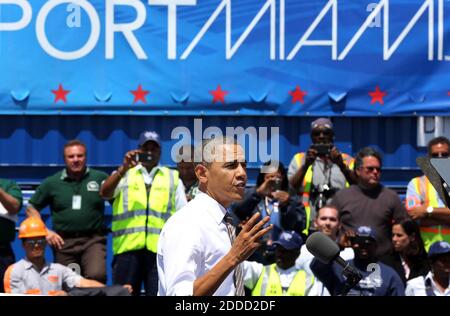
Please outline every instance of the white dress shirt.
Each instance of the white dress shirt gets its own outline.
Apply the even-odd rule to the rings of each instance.
[[[245,286],[252,290],[255,287],[263,271],[264,265],[260,263],[252,261],[244,261],[243,265]],[[289,288],[292,282],[300,269],[298,269],[295,265],[290,268],[285,270],[278,267],[275,268],[278,273],[280,280],[281,286],[283,290],[283,294],[285,294]],[[320,290],[316,284],[316,278],[313,283],[309,282],[306,286],[305,296],[320,296],[319,290]],[[312,274],[305,270],[307,276],[307,280],[311,280]]]
[[[212,269],[230,250],[231,244],[224,219],[227,210],[215,200],[205,193],[200,192],[187,205],[170,217],[164,226],[159,238],[157,256],[157,263],[159,282],[158,296],[184,296],[193,295],[193,287],[194,281]],[[232,271],[219,287],[214,294],[220,296],[235,296],[235,290]]]
[[[450,286],[445,289],[444,293],[440,292],[440,291],[436,285],[436,284],[432,277],[432,272],[430,272],[424,277],[425,276],[420,276],[412,279],[408,281],[406,286],[405,293],[406,296],[427,296],[426,289],[425,280],[430,279],[431,281],[431,287],[436,297],[437,296],[450,296]]]

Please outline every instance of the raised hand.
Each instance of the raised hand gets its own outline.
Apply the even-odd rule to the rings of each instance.
[[[318,154],[317,150],[311,147],[310,147],[306,153],[305,162],[305,166],[308,167],[314,163],[315,159],[316,159]]]
[[[259,212],[253,215],[242,227],[242,230],[236,238],[230,250],[230,254],[237,260],[237,263],[241,263],[253,254],[255,250],[261,246],[261,242],[260,239],[273,228],[273,225],[270,225],[264,228],[265,224],[269,223],[270,217],[268,216],[259,221],[258,220],[261,216]]]
[[[275,179],[271,178],[267,178],[256,190],[256,193],[261,196],[265,196],[264,197],[268,196],[272,193],[275,183]]]

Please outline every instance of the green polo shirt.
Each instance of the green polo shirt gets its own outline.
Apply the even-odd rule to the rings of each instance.
[[[0,245],[7,244],[11,242],[15,239],[15,221],[12,220],[5,217],[0,217]],[[23,200],[22,193],[19,187],[15,181],[4,179],[0,179],[0,188],[10,195],[17,199],[20,203],[20,209],[22,206]]]
[[[43,181],[29,201],[30,204],[39,211],[48,206],[50,207],[53,227],[53,230],[63,232],[83,232],[100,229],[104,227],[104,200],[100,197],[99,192],[102,183],[108,176],[105,172],[87,168],[84,177],[79,181],[69,178],[65,169],[47,178]],[[74,196],[81,196],[81,201],[79,207],[74,206]]]

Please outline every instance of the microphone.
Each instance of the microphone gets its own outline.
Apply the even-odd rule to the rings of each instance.
[[[354,268],[347,262],[339,256],[340,250],[339,246],[330,238],[326,235],[320,232],[315,232],[309,236],[309,237],[306,241],[306,247],[311,254],[321,262],[325,264],[328,264],[332,262],[335,262],[343,268],[343,274],[345,281],[345,286],[342,295],[346,295],[350,289],[356,285],[362,279],[362,275]]]

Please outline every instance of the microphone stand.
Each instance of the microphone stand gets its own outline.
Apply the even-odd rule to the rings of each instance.
[[[335,260],[344,268],[342,275],[343,274],[345,281],[343,290],[341,296],[347,296],[348,292],[355,286],[357,285],[362,278],[362,275],[347,262],[340,257],[337,257]]]

